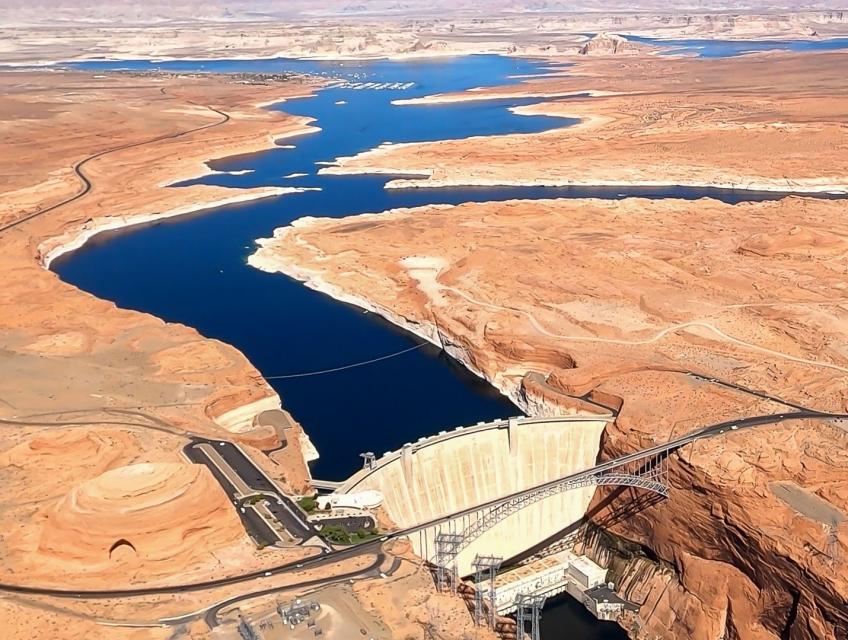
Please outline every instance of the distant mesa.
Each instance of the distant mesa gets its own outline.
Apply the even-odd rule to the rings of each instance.
[[[579,48],[579,54],[584,55],[607,55],[638,54],[648,49],[649,47],[631,41],[619,35],[606,32],[602,32],[597,34]]]

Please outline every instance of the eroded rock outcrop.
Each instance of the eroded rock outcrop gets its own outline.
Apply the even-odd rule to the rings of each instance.
[[[608,55],[637,54],[648,48],[631,41],[622,36],[606,32],[602,32],[594,36],[579,48],[580,55]]]

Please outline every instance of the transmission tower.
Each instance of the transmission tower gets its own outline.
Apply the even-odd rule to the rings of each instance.
[[[436,551],[434,561],[436,568],[436,584],[438,591],[444,592],[450,589],[455,594],[457,588],[456,559],[465,537],[461,534],[440,532],[436,535],[435,544]]]
[[[367,452],[359,454],[363,461],[363,469],[367,469],[369,470],[373,469],[376,461],[376,455],[372,452]]]
[[[516,621],[517,625],[516,634],[516,640],[524,640],[527,622],[530,622],[530,640],[540,640],[540,623],[541,611],[547,597],[543,595],[525,594],[517,594],[515,601],[517,612]]]
[[[475,622],[478,626],[482,624],[483,616],[483,593],[484,589],[483,584],[487,579],[489,584],[489,605],[490,611],[489,622],[492,629],[495,628],[496,609],[495,586],[495,579],[498,571],[503,562],[503,558],[492,556],[483,556],[477,555],[472,565],[475,570]]]

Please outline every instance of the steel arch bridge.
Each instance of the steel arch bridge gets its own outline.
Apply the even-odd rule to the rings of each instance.
[[[619,465],[596,472],[551,483],[510,496],[502,501],[490,504],[466,516],[468,524],[457,532],[443,533],[438,531],[435,541],[435,553],[431,559],[432,564],[444,571],[455,563],[457,555],[485,533],[510,516],[532,505],[555,495],[572,490],[593,486],[617,486],[641,489],[667,498],[669,494],[667,459],[669,452],[665,451],[639,459],[626,461]]]

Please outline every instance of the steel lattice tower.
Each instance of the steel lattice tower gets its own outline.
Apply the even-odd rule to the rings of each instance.
[[[525,636],[526,622],[530,622],[530,636],[531,640],[540,640],[540,623],[541,611],[544,605],[546,598],[544,595],[520,594],[516,596],[515,602],[517,610],[516,623],[517,623],[516,640],[523,640]]]
[[[437,589],[441,592],[445,592],[449,587],[455,594],[457,586],[456,565],[456,558],[460,549],[463,545],[464,537],[462,534],[440,532],[436,536],[435,541],[436,553],[434,559],[434,563],[436,567],[436,583]]]
[[[472,564],[475,570],[475,622],[478,626],[482,623],[483,615],[483,590],[482,583],[487,579],[489,583],[489,595],[490,613],[489,620],[491,628],[495,628],[496,609],[495,590],[495,579],[498,571],[503,561],[501,557],[477,555]]]

